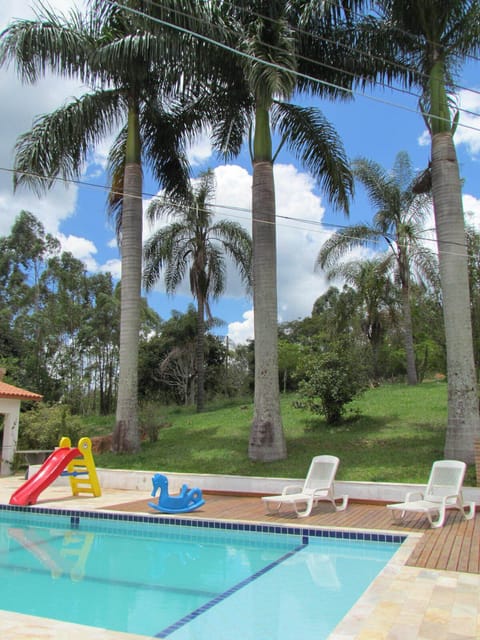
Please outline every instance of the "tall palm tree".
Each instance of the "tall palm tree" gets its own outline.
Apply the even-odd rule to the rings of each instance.
[[[110,133],[121,130],[111,156],[113,195],[109,203],[113,211],[121,214],[121,252],[122,268],[121,303],[120,362],[115,435],[116,450],[135,451],[139,448],[137,404],[138,353],[142,247],[142,165],[148,166],[167,192],[176,195],[188,192],[188,167],[183,155],[183,129],[162,106],[162,98],[188,84],[179,51],[186,57],[190,48],[173,46],[171,31],[152,31],[150,22],[138,15],[126,12],[116,4],[92,0],[85,15],[73,10],[68,16],[57,16],[52,11],[38,9],[35,20],[16,20],[3,32],[0,45],[0,63],[14,62],[23,81],[34,83],[48,68],[64,76],[74,76],[90,87],[90,91],[53,112],[36,120],[31,131],[21,136],[16,145],[15,186],[25,184],[40,191],[52,185],[58,175],[67,180],[78,177],[91,149]]]
[[[144,280],[147,289],[151,289],[163,271],[167,293],[174,293],[188,272],[191,292],[197,303],[196,367],[197,383],[197,411],[202,411],[204,407],[204,365],[205,343],[205,317],[212,318],[210,311],[210,300],[218,299],[225,290],[226,265],[225,256],[230,257],[240,273],[244,282],[249,285],[251,277],[251,240],[249,234],[237,223],[226,220],[215,220],[213,210],[209,207],[215,195],[215,180],[213,172],[209,170],[201,174],[197,183],[192,189],[187,200],[179,203],[163,198],[154,199],[148,210],[148,215],[152,220],[173,218],[172,223],[159,229],[146,242],[144,252],[145,257]]]
[[[222,32],[225,44],[239,51],[242,55],[230,55],[222,49],[217,55],[223,62],[212,66],[219,69],[219,77],[213,91],[191,106],[192,119],[203,118],[212,128],[212,138],[215,149],[231,158],[240,152],[243,142],[248,139],[253,170],[252,191],[252,215],[255,375],[254,414],[249,442],[249,457],[254,460],[271,461],[284,458],[287,454],[280,409],[277,332],[278,315],[277,304],[275,192],[273,166],[283,145],[287,146],[318,181],[331,203],[346,212],[353,185],[353,179],[342,144],[335,130],[318,109],[298,106],[290,102],[295,91],[338,97],[333,85],[308,80],[312,65],[308,57],[313,41],[309,34],[309,25],[314,23],[321,29],[334,21],[338,12],[337,4],[294,1],[287,3],[282,0],[241,0],[234,4],[218,1],[218,11],[227,28]],[[324,68],[325,81],[337,75],[334,65]],[[327,47],[324,40],[322,54],[331,58],[334,47]]]
[[[410,69],[405,83],[415,83],[421,90],[420,107],[431,136],[431,158],[429,174],[434,205],[447,351],[448,405],[448,420],[445,447],[445,457],[461,459],[470,464],[474,461],[474,439],[480,437],[480,422],[476,371],[474,363],[466,245],[461,183],[453,136],[459,120],[459,112],[455,110],[455,76],[467,57],[480,53],[480,1],[475,0],[380,0],[374,4],[379,20],[369,20],[366,31],[359,30],[360,37],[366,34],[369,44],[383,55],[400,61]]]
[[[333,266],[349,251],[354,247],[365,246],[382,239],[386,241],[388,248],[387,258],[395,280],[400,285],[402,306],[402,322],[407,364],[407,377],[409,385],[417,383],[410,299],[410,284],[414,269],[419,276],[431,274],[434,257],[433,253],[421,243],[424,219],[430,209],[431,201],[429,194],[420,194],[413,192],[416,179],[408,153],[401,152],[397,155],[392,172],[385,171],[378,163],[362,158],[353,162],[354,174],[365,187],[368,195],[376,210],[371,224],[358,224],[345,227],[334,234],[325,242],[317,257],[317,265],[327,269]]]

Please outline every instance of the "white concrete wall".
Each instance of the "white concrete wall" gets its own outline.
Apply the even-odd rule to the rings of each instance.
[[[0,414],[4,414],[3,442],[2,445],[0,471],[0,476],[9,476],[12,472],[12,465],[16,448],[16,444],[18,439],[18,431],[20,408],[20,400],[0,398]]]
[[[303,479],[249,477],[225,475],[176,473],[165,471],[159,471],[169,478],[169,492],[174,493],[178,492],[183,483],[192,488],[198,487],[204,491],[216,491],[246,493],[264,495],[280,493],[285,485],[292,484],[303,484]],[[374,501],[396,502],[403,501],[407,492],[416,490],[420,491],[424,489],[426,485],[409,484],[337,481],[335,485],[337,495],[348,494],[351,499]],[[145,490],[147,498],[152,489],[152,477],[157,471],[132,471],[108,469],[97,469],[100,485],[105,488],[141,491]],[[475,501],[480,506],[480,487],[464,487],[464,499],[468,501]],[[69,481],[66,477],[56,479],[55,484],[69,485]],[[29,466],[29,476],[37,470],[40,466]]]

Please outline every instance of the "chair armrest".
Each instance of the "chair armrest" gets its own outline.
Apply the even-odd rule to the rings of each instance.
[[[405,502],[408,502],[417,500],[421,500],[425,497],[424,496],[423,492],[415,491],[414,491],[406,493]]]
[[[451,495],[447,495],[442,497],[442,504],[448,505],[448,501],[451,500],[455,501],[457,504],[460,499],[460,503],[463,503],[463,499],[461,495],[462,494],[453,494]]]
[[[282,495],[286,495],[296,493],[302,492],[304,486],[300,485],[289,485],[283,488]]]
[[[328,492],[328,487],[324,487],[320,488],[315,488],[313,491],[313,495],[316,495],[320,493],[324,494],[324,493]]]

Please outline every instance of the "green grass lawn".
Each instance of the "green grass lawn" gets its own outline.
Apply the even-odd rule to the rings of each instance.
[[[304,478],[313,455],[324,454],[338,455],[341,462],[336,479],[387,482],[426,482],[433,460],[443,459],[443,450],[447,410],[447,387],[445,383],[427,382],[415,387],[398,384],[386,385],[369,390],[351,404],[344,423],[336,427],[328,427],[322,418],[294,407],[295,395],[282,396],[282,415],[287,442],[288,458],[283,461],[268,463],[251,462],[247,455],[248,440],[253,412],[253,403],[240,401],[218,404],[197,415],[193,408],[159,406],[158,414],[167,425],[160,430],[156,443],[143,442],[140,453],[133,455],[102,454],[95,457],[99,467],[136,469],[141,470]],[[96,424],[93,418],[86,425],[86,435],[91,436],[111,431],[114,421],[112,417]],[[475,471],[473,465],[468,471],[467,484],[475,484]]]

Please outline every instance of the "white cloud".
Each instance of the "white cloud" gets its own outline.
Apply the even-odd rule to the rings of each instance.
[[[90,240],[73,235],[66,236],[61,233],[57,234],[57,238],[60,242],[63,251],[69,252],[76,258],[84,263],[88,271],[94,272],[98,270],[98,266],[94,256],[97,252],[97,249],[94,243]]]
[[[431,142],[431,138],[430,134],[428,130],[424,130],[422,134],[419,136],[418,141],[419,146],[423,147],[428,146],[426,147],[430,146]]]
[[[463,195],[463,205],[465,217],[465,223],[474,227],[480,233],[480,199],[468,194]]]
[[[210,131],[206,131],[201,135],[197,137],[187,150],[187,157],[192,166],[197,166],[203,164],[212,154],[212,149],[210,141]]]
[[[457,147],[463,145],[470,156],[475,159],[480,155],[480,127],[478,115],[472,114],[480,114],[480,99],[479,90],[474,88],[475,93],[467,90],[461,90],[458,94],[458,105],[460,110],[459,123],[456,130],[454,138]],[[431,143],[430,133],[425,129],[418,139],[419,146],[429,146]]]
[[[253,309],[243,312],[243,320],[230,323],[228,326],[228,337],[232,340],[235,345],[243,344],[254,338],[254,318]]]
[[[100,266],[98,270],[104,273],[110,272],[114,280],[120,280],[121,276],[121,259],[111,259],[104,264]]]
[[[459,123],[455,135],[455,141],[456,145],[464,145],[471,156],[476,159],[480,154],[480,117],[461,111]],[[465,90],[459,91],[459,107],[464,110],[478,114],[480,111],[480,94]]]
[[[22,85],[13,65],[3,68],[0,77],[0,88],[2,116],[0,120],[0,138],[2,142],[0,149],[0,235],[8,234],[15,218],[21,210],[31,211],[43,224],[48,232],[55,233],[61,222],[73,213],[76,205],[77,191],[75,187],[66,188],[60,184],[54,187],[41,198],[37,197],[30,191],[22,188],[14,195],[12,185],[12,173],[15,143],[20,134],[30,129],[35,117],[52,111],[73,95],[77,95],[83,90],[76,82],[55,77],[49,74],[35,86]],[[3,0],[0,4],[0,28],[4,27],[14,18],[23,18],[32,17],[33,13],[30,7],[30,2],[25,0]],[[56,0],[55,7],[63,11],[74,5],[74,1]]]

